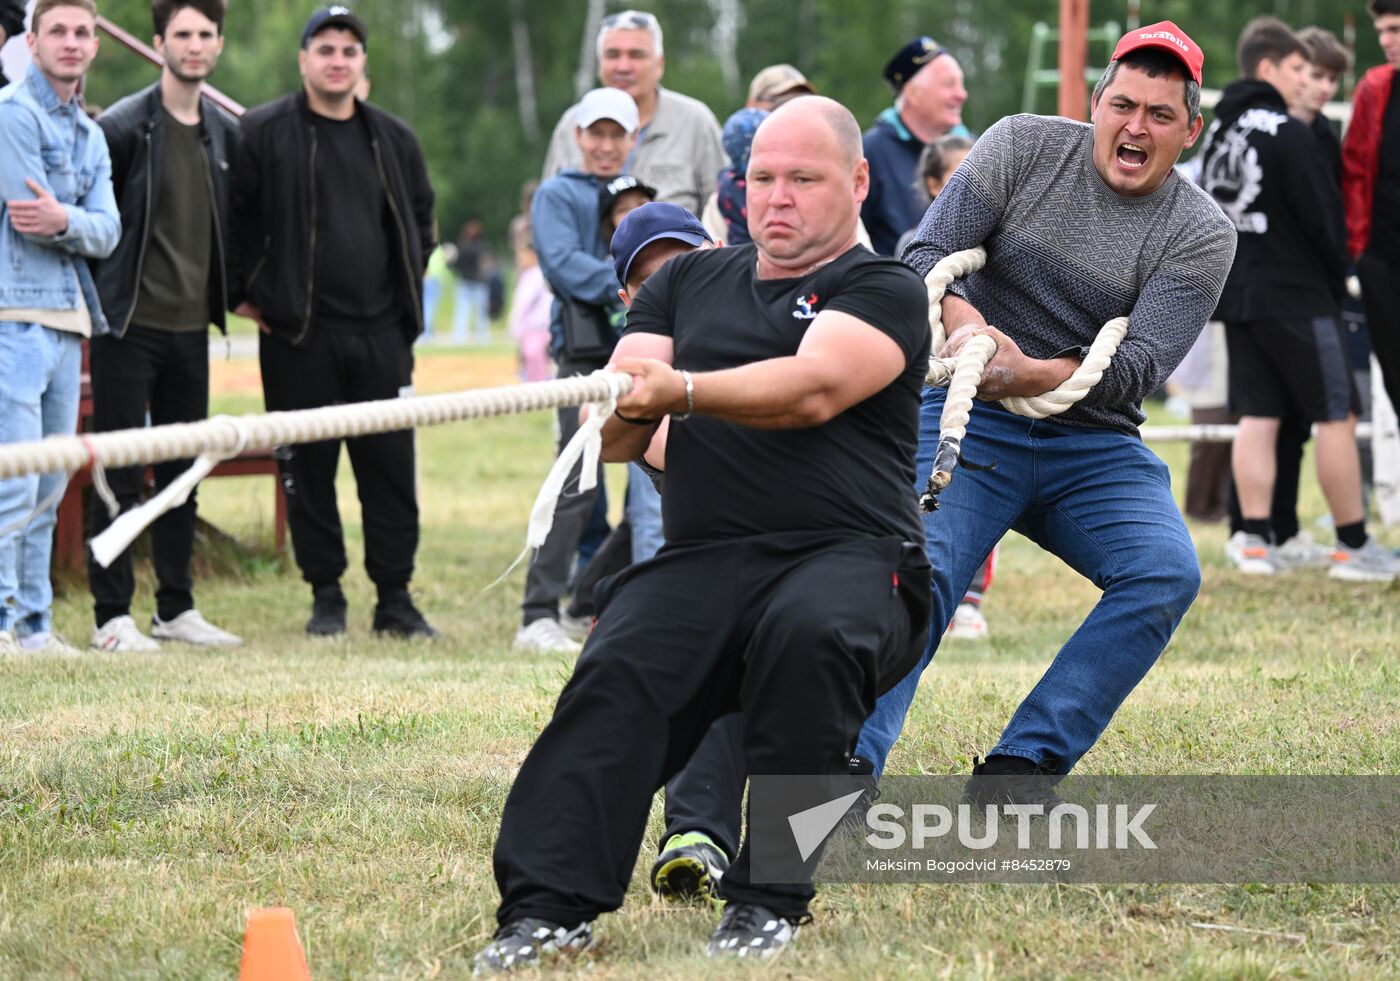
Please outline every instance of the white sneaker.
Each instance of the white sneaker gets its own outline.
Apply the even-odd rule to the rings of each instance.
[[[1338,542],[1332,554],[1332,560],[1329,577],[1347,581],[1390,583],[1400,574],[1400,562],[1392,552],[1370,536],[1363,546],[1357,549],[1351,549]]]
[[[0,657],[18,655],[21,650],[12,632],[8,630],[0,630]]]
[[[576,655],[582,651],[582,645],[568,636],[557,620],[547,618],[543,618],[521,627],[517,632],[514,639],[514,647],[518,650],[532,651],[551,654]]]
[[[581,644],[592,630],[593,622],[593,617],[574,617],[565,612],[561,612],[559,619],[559,625],[567,636]]]
[[[946,638],[956,640],[978,640],[987,639],[989,632],[988,622],[978,606],[965,602],[958,605],[953,618],[945,634]]]
[[[1332,550],[1316,542],[1308,532],[1302,530],[1274,549],[1277,562],[1282,571],[1311,568],[1327,568],[1332,562]]]
[[[91,647],[110,652],[154,652],[160,650],[160,644],[141,633],[134,620],[130,615],[122,615],[111,619],[99,627],[94,628],[91,640]]]
[[[39,654],[66,657],[72,657],[81,656],[81,651],[66,642],[62,637],[51,631],[45,631],[24,636],[19,642],[19,646],[24,654]]]
[[[180,614],[169,621],[163,621],[156,615],[152,616],[151,634],[153,638],[180,642],[198,646],[236,647],[242,645],[242,639],[209,623],[197,610],[192,608]]]
[[[1226,556],[1242,574],[1273,576],[1279,568],[1275,547],[1267,542],[1262,536],[1249,534],[1243,531],[1238,531],[1226,542],[1225,549]]]

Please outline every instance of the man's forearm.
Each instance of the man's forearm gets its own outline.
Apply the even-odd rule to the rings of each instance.
[[[839,411],[832,399],[838,379],[832,377],[830,368],[817,359],[789,356],[694,376],[694,402],[693,411],[750,427],[770,429],[806,428],[826,422]],[[684,399],[672,412],[686,412]]]
[[[629,462],[637,459],[645,453],[656,430],[657,424],[640,424],[623,421],[614,415],[606,420],[601,433],[602,439],[602,450],[601,457],[604,462]]]

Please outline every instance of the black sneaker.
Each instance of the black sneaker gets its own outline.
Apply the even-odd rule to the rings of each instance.
[[[743,958],[768,959],[777,955],[796,938],[800,926],[811,921],[810,914],[794,919],[785,918],[758,904],[731,902],[726,906],[721,922],[706,945],[706,956],[729,956]]]
[[[305,627],[306,634],[316,636],[334,636],[346,633],[347,601],[337,582],[326,585],[319,585],[313,588],[313,607],[312,614]]]
[[[591,922],[584,922],[568,928],[540,918],[524,918],[507,923],[499,928],[493,938],[473,959],[473,975],[509,972],[516,969],[533,967],[544,957],[579,951],[588,946],[592,939]]]
[[[430,625],[412,602],[407,590],[381,595],[374,612],[372,631],[377,634],[388,634],[402,639],[419,638],[431,639],[439,636],[439,632]]]
[[[700,899],[719,902],[718,885],[730,863],[724,853],[707,834],[698,831],[671,835],[651,869],[650,880],[653,890],[666,901],[685,902]]]
[[[978,806],[1012,804],[1040,804],[1048,811],[1066,802],[1052,788],[1063,776],[1055,772],[1058,761],[1048,758],[1039,764],[1022,757],[1003,755],[992,755],[983,760],[975,759],[972,777],[967,783],[964,795],[965,802]]]

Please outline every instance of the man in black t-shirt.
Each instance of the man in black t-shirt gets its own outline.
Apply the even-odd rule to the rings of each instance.
[[[746,715],[744,745],[750,775],[845,773],[860,728],[878,694],[896,682],[920,651],[929,613],[929,584],[913,490],[919,397],[930,345],[924,286],[908,268],[856,246],[856,218],[869,183],[857,123],[840,104],[814,95],[782,106],[758,129],[748,170],[751,246],[679,255],[653,276],[635,297],[613,365],[635,380],[603,430],[605,459],[633,460],[644,451],[661,419],[670,414],[663,510],[667,544],[657,556],[601,584],[598,620],[552,718],[524,763],[507,801],[493,863],[502,898],[497,936],[476,958],[479,969],[507,969],[589,943],[592,919],[621,905],[644,833],[652,795],[685,763],[715,718],[740,708]],[[711,955],[772,956],[792,939],[813,895],[811,880],[781,884],[755,883],[747,841],[719,885],[727,910],[707,949]]]
[[[277,411],[409,396],[412,392],[413,341],[423,330],[421,290],[426,259],[436,244],[432,191],[419,142],[405,123],[353,95],[365,72],[367,31],[363,22],[341,5],[313,13],[303,32],[299,60],[305,89],[251,110],[243,120],[244,143],[236,172],[230,303],[236,312],[257,320],[261,328],[260,361],[266,408]],[[366,571],[379,591],[372,630],[400,637],[433,637],[436,633],[413,604],[408,591],[419,534],[413,430],[345,439],[363,511]],[[347,563],[335,489],[340,439],[279,449],[279,460],[296,560],[313,591],[313,610],[305,630],[314,636],[345,633],[347,604],[339,582]]]

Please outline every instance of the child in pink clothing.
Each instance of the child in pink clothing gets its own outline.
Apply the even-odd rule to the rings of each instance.
[[[516,341],[519,351],[521,380],[528,382],[547,380],[553,377],[554,371],[549,354],[551,307],[552,298],[530,243],[529,225],[518,221],[512,224],[511,237],[515,253],[517,277],[512,300],[509,327],[511,335]]]

